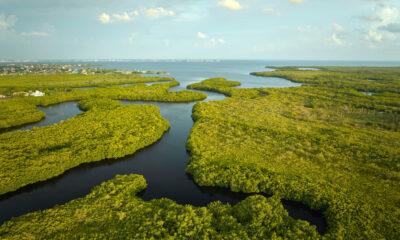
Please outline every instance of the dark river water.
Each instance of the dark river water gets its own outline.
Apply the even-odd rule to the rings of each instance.
[[[40,127],[50,125],[75,116],[83,112],[78,108],[78,106],[77,102],[65,102],[65,103],[47,106],[48,107],[38,107],[37,109],[41,111],[45,112],[46,116],[45,118],[38,122],[23,125],[2,130],[0,130],[0,133],[5,132],[11,132],[19,130],[27,130],[31,129],[35,127]]]
[[[250,194],[234,193],[225,188],[205,187],[199,187],[185,171],[190,156],[185,147],[188,136],[193,125],[191,114],[194,103],[168,103],[120,101],[124,104],[153,104],[159,107],[161,115],[170,122],[171,127],[158,142],[129,156],[118,159],[110,159],[99,162],[84,164],[68,171],[62,175],[43,182],[33,184],[11,193],[0,196],[0,224],[14,217],[30,212],[50,208],[57,204],[63,204],[71,200],[87,195],[93,187],[113,178],[118,174],[128,174],[133,173],[143,175],[148,183],[148,188],[138,195],[145,200],[157,199],[167,197],[181,204],[190,204],[196,206],[204,206],[213,201],[220,201],[233,205],[246,198]],[[185,67],[181,72],[174,68],[159,69],[150,67],[144,70],[157,70],[168,71],[181,85],[170,89],[174,91],[185,89],[187,85],[211,77],[227,77],[228,79],[242,82],[242,87],[294,87],[300,85],[283,79],[275,78],[265,78],[250,76],[248,72],[264,70],[263,66],[256,66],[240,65],[223,68],[217,66],[204,68],[203,64],[193,64],[189,70]],[[81,112],[73,102],[68,102],[39,109],[46,113],[46,118],[40,122],[24,126],[19,130],[48,125],[72,117]],[[312,210],[299,203],[283,200],[282,203],[292,217],[296,219],[303,219],[317,226],[317,230],[322,234],[326,231],[326,222],[321,212]],[[206,92],[208,97],[205,101],[221,100],[225,98],[222,94]],[[132,66],[130,69],[139,69]]]

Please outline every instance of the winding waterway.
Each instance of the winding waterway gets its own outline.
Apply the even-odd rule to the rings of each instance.
[[[41,127],[50,125],[56,123],[58,123],[69,118],[71,118],[83,112],[77,107],[77,102],[65,102],[58,104],[52,105],[45,107],[37,107],[38,110],[45,112],[46,115],[45,118],[40,121],[19,126],[5,129],[0,131],[0,133],[5,132],[12,132],[22,130],[29,130],[35,127]]]
[[[33,184],[11,193],[0,196],[0,224],[9,219],[30,212],[50,208],[57,204],[63,204],[71,200],[87,195],[93,187],[113,178],[118,174],[128,174],[132,173],[144,175],[149,187],[138,195],[145,200],[167,197],[181,204],[190,204],[196,206],[204,206],[213,201],[220,201],[233,205],[246,198],[250,194],[235,193],[223,188],[207,187],[198,187],[190,176],[185,173],[189,157],[185,145],[193,124],[191,117],[192,110],[194,103],[174,103],[142,102],[120,101],[124,104],[153,104],[159,107],[161,115],[170,122],[171,127],[158,142],[129,156],[119,159],[110,159],[95,163],[84,164],[68,171],[62,175],[44,182]],[[299,203],[283,200],[284,206],[293,218],[306,220],[315,225],[320,233],[324,233],[326,229],[326,224],[322,214]],[[80,114],[75,103],[64,103],[40,109],[46,113],[46,125],[63,120],[73,116],[65,113]],[[242,81],[242,87],[287,87],[300,85],[283,79],[273,79],[254,77],[249,77],[247,81]],[[225,98],[222,94],[206,92],[208,98],[204,101],[221,100]],[[194,79],[177,79],[182,85],[173,88],[172,91],[184,89],[186,85],[192,83]],[[196,79],[196,82],[203,79]]]

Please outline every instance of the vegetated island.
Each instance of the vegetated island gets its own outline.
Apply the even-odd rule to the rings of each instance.
[[[147,185],[145,180],[141,175],[122,175],[118,175],[113,179],[94,188],[90,194],[85,197],[74,200],[66,204],[42,211],[33,212],[11,220],[3,224],[0,228],[0,238],[5,239],[37,238],[42,239],[239,239],[267,239],[271,238],[296,239],[317,239],[320,235],[307,222],[292,219],[283,207],[279,199],[275,197],[252,196],[232,207],[228,204],[223,204],[219,201],[210,203],[207,207],[196,207],[189,205],[180,205],[171,200],[164,198],[145,201],[135,195],[145,189]]]
[[[255,73],[253,75],[267,77],[279,77],[302,83],[313,83],[299,87],[276,89],[267,88],[251,89],[240,89],[230,88],[231,82],[213,78],[187,87],[191,88],[218,91],[231,97],[221,101],[196,103],[193,110],[194,125],[187,143],[191,156],[187,172],[193,175],[195,182],[203,186],[214,186],[227,187],[234,191],[253,192],[266,192],[282,198],[301,202],[313,208],[324,211],[328,225],[328,231],[324,238],[333,239],[398,239],[400,235],[400,127],[400,68],[367,68],[320,67],[320,71],[281,70]],[[376,93],[371,96],[361,94],[359,90],[368,90]],[[372,82],[365,79],[377,79]]]
[[[45,117],[43,112],[36,109],[37,106],[46,106],[68,101],[76,101],[98,97],[105,98],[138,101],[188,102],[205,99],[206,95],[200,92],[186,91],[169,92],[169,88],[180,84],[171,77],[143,77],[139,75],[123,75],[121,74],[93,76],[67,75],[61,74],[59,75],[50,75],[40,76],[36,75],[16,76],[0,76],[0,92],[8,96],[8,100],[0,100],[0,129],[8,128],[24,124],[38,121]],[[46,96],[40,97],[14,95],[11,93],[20,92],[27,92],[34,89],[43,92]],[[152,82],[159,82],[164,80],[166,84],[157,84],[150,86],[139,83]],[[82,89],[75,87],[86,87],[91,86],[98,88]],[[133,85],[123,86],[120,84],[137,83]]]
[[[33,129],[29,131],[19,131],[0,134],[0,165],[2,170],[0,174],[0,194],[16,190],[26,185],[58,176],[67,170],[85,162],[99,161],[105,159],[121,157],[132,154],[137,150],[149,145],[161,138],[163,132],[168,129],[168,123],[160,117],[158,108],[145,106],[123,106],[117,101],[113,101],[110,99],[144,101],[185,102],[205,99],[206,95],[200,92],[186,91],[169,92],[170,87],[180,84],[175,81],[170,81],[164,84],[157,84],[150,86],[143,84],[137,84],[129,86],[114,85],[109,87],[101,87],[89,89],[79,89],[65,88],[70,84],[74,86],[79,79],[74,78],[63,81],[59,78],[45,78],[40,81],[36,81],[29,76],[24,76],[30,87],[41,89],[43,85],[63,86],[52,91],[47,91],[45,96],[39,97],[14,97],[7,100],[0,101],[0,129],[7,128],[38,121],[44,117],[44,113],[36,109],[36,106],[45,106],[62,102],[84,100],[79,103],[81,108],[88,111],[83,114],[55,125]],[[13,83],[8,77],[0,77],[0,84],[8,91],[13,88],[12,84],[20,85],[20,82]],[[160,78],[128,77],[129,81],[143,80],[148,81],[160,80]],[[105,84],[110,83],[102,78],[101,83]],[[116,75],[110,79],[117,80]]]
[[[131,154],[157,141],[169,127],[169,123],[159,115],[159,109],[153,105],[139,105],[123,106],[119,101],[104,99],[91,99],[79,102],[80,106],[87,112],[60,123],[27,131],[17,131],[0,135],[0,166],[2,170],[0,174],[0,194],[16,190],[23,186],[48,179],[59,175],[66,171],[83,163],[118,158]]]

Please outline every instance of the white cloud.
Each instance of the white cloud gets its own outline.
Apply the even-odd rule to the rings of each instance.
[[[19,19],[14,15],[10,15],[8,16],[4,14],[0,14],[0,49],[3,47],[1,43],[4,40],[13,41],[17,41],[21,39],[20,34],[16,32],[14,28],[13,27],[17,21]]]
[[[4,14],[0,14],[0,27],[5,29],[10,28],[14,26],[18,19],[15,15],[9,15],[8,17]]]
[[[144,15],[151,18],[158,18],[168,16],[174,16],[175,14],[175,12],[171,10],[167,10],[162,7],[157,7],[155,8],[144,8],[141,10]]]
[[[31,32],[21,32],[21,36],[28,37],[45,37],[49,36],[49,33],[45,32],[41,32],[33,31]]]
[[[382,42],[386,39],[391,40],[393,40],[397,38],[395,34],[392,32],[388,31],[393,24],[396,24],[400,16],[400,12],[397,8],[385,7],[377,14],[376,21],[373,22],[368,32],[365,36],[364,38],[369,42],[371,47],[375,47],[376,42],[377,43]]]
[[[280,16],[282,15],[280,11],[272,8],[265,8],[261,10],[263,11],[261,12],[266,13],[270,13],[278,15],[276,16]]]
[[[161,7],[156,7],[154,8],[143,8],[139,10],[135,10],[127,12],[124,12],[120,14],[118,13],[111,14],[103,13],[98,17],[99,21],[103,23],[113,23],[122,21],[124,22],[128,22],[133,20],[133,17],[137,17],[141,15],[142,15],[149,18],[156,19],[161,17],[170,16],[174,16],[175,12],[171,10],[167,10]]]
[[[331,39],[336,45],[340,46],[344,44],[344,41],[338,37],[336,33],[333,33]]]
[[[130,15],[126,12],[122,14],[113,14],[112,16],[117,20],[122,21],[126,21],[126,22],[131,20],[131,19]]]
[[[300,4],[298,3],[303,3],[306,1],[304,0],[290,0],[291,3]]]
[[[139,11],[138,10],[134,10],[134,11],[129,12],[129,15],[134,16],[139,16]]]
[[[345,45],[349,46],[352,45],[348,43],[344,40],[343,39],[343,35],[345,35],[345,34],[344,30],[342,26],[336,23],[333,23],[332,26],[334,30],[333,34],[332,35],[329,40],[335,44],[337,46],[345,46]]]
[[[210,48],[214,47],[219,44],[224,44],[225,42],[225,40],[221,38],[216,38],[214,37],[210,38],[205,34],[201,32],[198,32],[197,35],[198,38],[203,40],[202,41],[200,44],[199,42],[195,43],[196,48],[197,47]]]
[[[343,31],[343,27],[336,23],[333,23],[332,25],[335,31],[338,32],[342,32]]]
[[[224,0],[220,2],[219,1],[218,5],[224,7],[228,8],[232,10],[241,10],[243,8],[241,4],[238,1],[234,0]]]
[[[110,23],[111,21],[111,19],[109,15],[105,13],[103,13],[97,18],[103,23]]]
[[[18,19],[15,15],[11,15],[7,16],[4,14],[0,14],[0,40],[3,40],[8,39],[14,41],[23,41],[27,38],[33,37],[34,38],[48,37],[49,36],[53,33],[55,32],[55,27],[47,23],[43,23],[35,27],[39,29],[39,31],[27,31],[21,32],[17,31],[13,28],[16,23]]]
[[[398,19],[399,15],[399,10],[395,8],[385,7],[387,8],[382,9],[379,15],[379,16],[381,20],[380,25],[385,26],[396,21]]]
[[[371,30],[370,30],[366,36],[365,37],[366,40],[377,43],[377,42],[381,42],[383,38],[383,35]]]
[[[197,33],[197,37],[203,39],[207,38],[207,35],[203,33],[199,32]]]

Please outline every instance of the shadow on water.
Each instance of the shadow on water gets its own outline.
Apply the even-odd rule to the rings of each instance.
[[[86,195],[96,186],[115,177],[116,174],[128,174],[133,173],[143,175],[147,182],[148,187],[138,195],[145,200],[168,198],[173,200],[180,204],[190,204],[196,206],[204,206],[213,201],[219,201],[234,205],[249,196],[249,194],[231,192],[228,188],[208,187],[199,187],[185,171],[190,156],[186,149],[186,142],[193,124],[191,117],[192,110],[194,103],[133,102],[120,100],[124,104],[153,104],[159,107],[161,115],[168,120],[171,126],[159,141],[131,155],[118,159],[108,159],[97,162],[83,164],[70,170],[59,176],[46,181],[32,184],[10,193],[0,196],[0,224],[14,217],[38,210],[47,209]],[[293,218],[305,220],[316,226],[319,233],[324,234],[326,230],[326,223],[322,213],[318,211],[314,211],[302,204],[290,201],[282,200],[284,206]],[[207,92],[208,98],[204,101],[215,100],[221,100],[226,97],[221,94]],[[75,104],[70,104],[68,108],[77,108]]]

